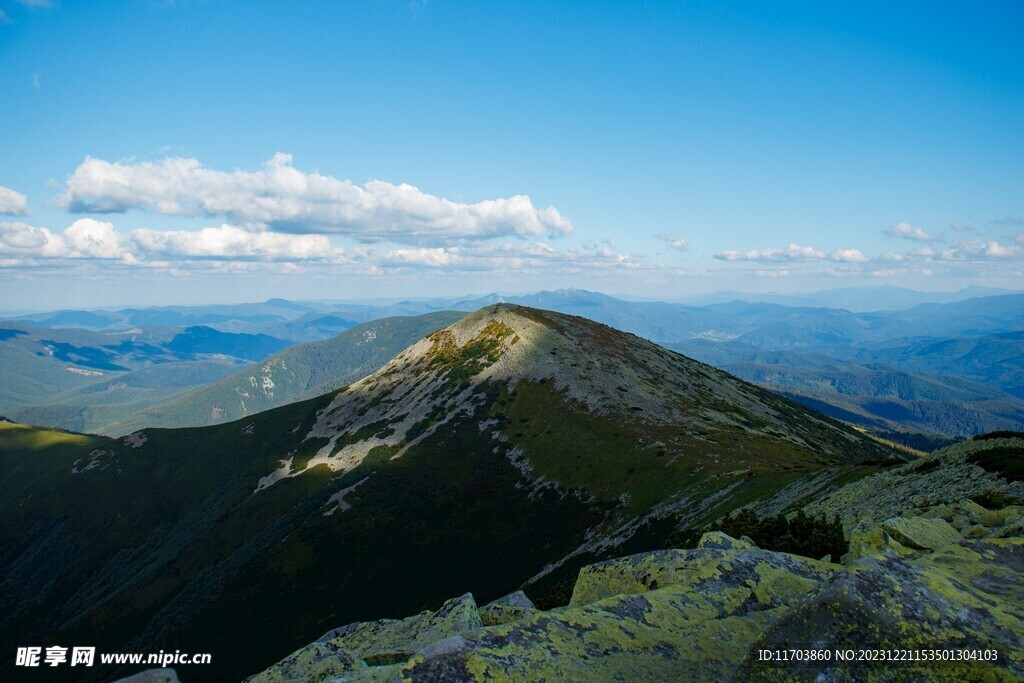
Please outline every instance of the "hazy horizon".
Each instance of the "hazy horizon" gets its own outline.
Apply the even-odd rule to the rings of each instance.
[[[94,302],[81,306],[62,306],[27,308],[0,308],[0,320],[67,310],[116,310],[134,308],[229,306],[267,303],[275,299],[312,306],[333,304],[385,306],[406,302],[451,302],[496,296],[512,298],[529,296],[546,292],[560,293],[573,291],[590,293],[630,302],[650,302],[681,303],[700,306],[704,300],[725,301],[748,298],[752,301],[779,299],[809,300],[847,293],[868,293],[897,292],[908,295],[919,295],[925,302],[932,299],[941,300],[943,295],[970,294],[963,298],[1024,294],[1024,289],[990,288],[972,285],[955,290],[920,290],[884,284],[858,287],[841,287],[800,291],[761,291],[717,290],[686,295],[659,297],[572,287],[553,289],[472,291],[441,295],[324,297],[293,298],[274,296],[259,298],[240,293],[233,297],[190,302],[173,296],[164,302],[132,300],[108,303]],[[880,299],[876,310],[896,310],[917,304],[902,305]],[[874,310],[874,306],[857,305],[850,309],[861,311]],[[842,304],[830,304],[829,307],[843,308]]]

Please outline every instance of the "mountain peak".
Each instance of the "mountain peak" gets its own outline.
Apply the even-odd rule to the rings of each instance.
[[[258,490],[322,464],[342,473],[357,467],[377,447],[393,449],[395,459],[449,422],[472,420],[482,433],[494,427],[497,397],[526,390],[536,393],[535,401],[618,424],[643,424],[648,431],[664,432],[664,444],[719,459],[716,434],[732,434],[741,426],[746,439],[782,441],[817,463],[851,460],[850,447],[858,443],[865,456],[878,450],[859,434],[769,392],[635,336],[580,317],[513,304],[491,304],[414,343],[373,374],[339,391],[328,407],[321,411],[305,440],[321,445],[310,458],[288,457],[276,471],[260,479]],[[730,436],[727,451],[737,450],[736,437]]]

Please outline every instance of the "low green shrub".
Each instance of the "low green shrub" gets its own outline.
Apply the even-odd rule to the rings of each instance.
[[[1001,438],[1015,438],[1024,439],[1024,431],[999,430],[983,434],[975,435],[971,440],[978,441],[982,441]]]
[[[965,461],[979,466],[989,472],[998,474],[1009,481],[1024,481],[1024,448],[1008,446],[998,446],[979,451],[967,457]]]
[[[829,554],[835,561],[850,549],[844,537],[842,525],[838,517],[809,516],[800,510],[789,518],[782,514],[760,518],[752,509],[742,509],[731,514],[717,522],[699,530],[673,534],[666,543],[666,547],[694,547],[702,534],[709,531],[720,531],[736,538],[746,536],[752,539],[760,548],[800,555],[817,559]]]

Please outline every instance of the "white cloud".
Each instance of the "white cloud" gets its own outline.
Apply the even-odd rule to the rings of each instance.
[[[444,248],[427,248],[409,249],[403,248],[389,251],[385,256],[385,262],[392,265],[414,265],[432,267],[444,267],[456,264],[462,261],[461,257]]]
[[[121,163],[88,157],[70,176],[58,198],[58,206],[72,212],[120,213],[136,208],[171,215],[219,217],[245,229],[303,233],[341,233],[365,242],[388,241],[417,245],[442,244],[469,238],[548,235],[553,237],[570,233],[573,225],[553,207],[538,210],[527,196],[520,195],[465,204],[429,195],[411,185],[372,180],[362,185],[315,173],[304,173],[292,167],[290,155],[278,153],[261,170],[224,172],[208,169],[192,158],[167,158],[159,162]]]
[[[52,0],[15,0],[17,3],[27,7],[37,8],[44,7],[52,7]]]
[[[689,248],[687,242],[680,234],[675,233],[673,234],[662,234],[658,235],[658,238],[666,243],[670,248],[680,251],[685,251]]]
[[[125,258],[132,259],[122,236],[116,231],[111,223],[87,218],[77,220],[63,232],[63,239],[67,249],[67,257],[74,258],[118,259]]]
[[[961,263],[976,262],[988,262],[990,267],[993,262],[1007,261],[1024,257],[1024,236],[1014,241],[1023,246],[1003,244],[995,240],[974,239],[939,251],[930,247],[924,247],[903,253],[891,252],[883,254],[879,260],[905,264],[922,263],[957,262]]]
[[[869,261],[868,257],[863,254],[859,249],[844,248],[833,251],[829,257],[832,261],[851,263],[863,263]]]
[[[570,247],[562,251],[543,243],[510,242],[434,248],[395,249],[386,253],[380,262],[380,266],[396,268],[411,268],[416,267],[442,269],[450,271],[531,272],[578,272],[586,270],[602,270],[641,269],[654,267],[637,256],[616,252],[608,245],[590,245],[582,249]]]
[[[975,240],[943,251],[940,256],[941,260],[952,261],[966,261],[999,260],[1011,259],[1024,255],[1024,249],[1016,246],[1005,246],[996,241]]]
[[[55,234],[45,228],[36,227],[23,223],[0,223],[0,253],[17,255],[34,258],[93,259],[116,259],[135,260],[127,248],[123,237],[115,230],[112,224],[87,218],[75,221],[61,234]]]
[[[819,261],[825,259],[825,254],[810,247],[804,247],[792,242],[788,247],[781,249],[750,250],[742,253],[732,250],[724,251],[714,255],[715,259],[730,261],[777,262],[810,261]]]
[[[25,216],[29,215],[27,199],[25,195],[4,186],[0,186],[0,214],[19,216]]]
[[[905,222],[901,222],[884,230],[887,235],[899,238],[920,241],[936,241],[939,239],[926,233],[922,228],[911,225]]]
[[[958,221],[953,221],[949,227],[953,230],[957,232],[974,232],[975,228],[972,226],[966,225]]]
[[[928,260],[936,257],[937,253],[932,247],[922,247],[917,249],[906,252],[887,252],[880,257],[880,260],[887,261],[902,262]]]
[[[85,218],[77,220],[60,233],[22,223],[0,223],[0,253],[38,259],[117,259],[130,264],[150,266],[164,266],[171,262],[198,260],[286,262],[293,261],[315,261],[339,263],[364,256],[363,249],[352,255],[335,246],[324,235],[298,235],[274,233],[252,233],[233,226],[208,227],[197,231],[159,231],[139,228],[126,235],[119,233],[111,223]]]
[[[326,235],[263,232],[258,234],[228,224],[194,231],[163,231],[139,228],[123,235],[110,223],[87,218],[77,220],[61,233],[23,223],[0,223],[0,259],[8,257],[8,266],[91,268],[89,261],[117,262],[117,266],[187,272],[233,273],[237,272],[298,273],[323,272],[381,274],[389,272],[411,276],[424,269],[448,273],[481,272],[518,276],[524,274],[610,273],[624,270],[661,268],[637,256],[616,251],[611,244],[603,243],[560,250],[542,242],[502,241],[473,242],[446,247],[393,248],[379,255],[370,247],[343,249],[332,244]]]
[[[133,230],[129,239],[145,254],[182,259],[248,259],[274,261],[314,260],[340,260],[344,258],[344,250],[336,247],[323,235],[299,235],[276,233],[252,233],[230,225],[222,225],[218,227],[209,227],[196,231],[159,231],[147,229]]]
[[[63,255],[65,251],[63,240],[60,236],[55,235],[45,228],[39,228],[20,222],[0,222],[0,254],[13,255],[39,256],[49,258]]]

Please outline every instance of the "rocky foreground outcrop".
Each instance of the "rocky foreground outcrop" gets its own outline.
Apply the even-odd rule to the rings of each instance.
[[[1024,680],[1024,540],[1021,536],[1022,507],[991,510],[969,501],[916,509],[852,533],[850,554],[839,564],[761,549],[748,539],[738,540],[717,532],[705,534],[695,549],[655,551],[593,564],[581,569],[569,606],[539,612],[521,592],[480,607],[470,593],[448,601],[438,610],[403,619],[351,624],[333,631],[248,680],[252,683],[403,681],[681,681],[689,680],[818,681],[1009,681]],[[880,650],[911,659],[927,651],[981,652],[980,658],[952,661],[837,661],[838,651],[855,656]],[[794,648],[829,653],[828,659],[797,661],[787,653]],[[773,661],[763,661],[763,651],[773,651]]]

